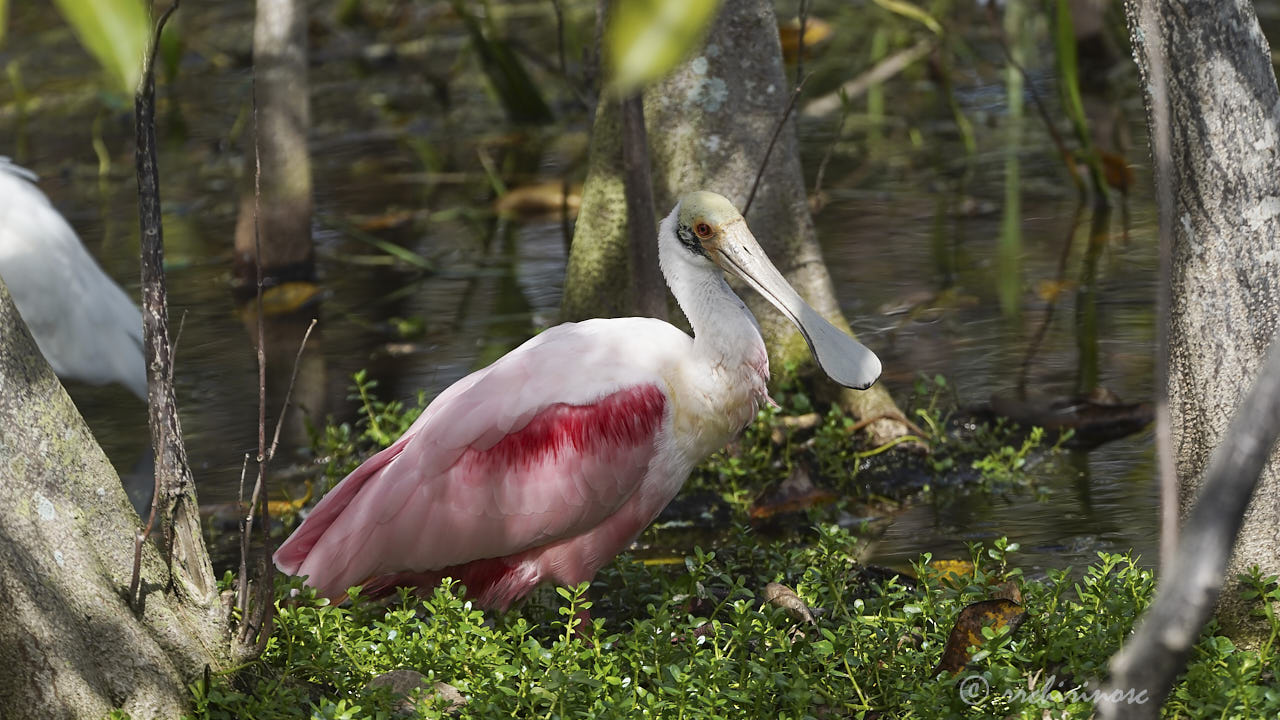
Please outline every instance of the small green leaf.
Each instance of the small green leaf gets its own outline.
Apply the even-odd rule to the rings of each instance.
[[[943,35],[942,26],[929,12],[905,0],[873,0],[877,5],[891,12],[916,21],[926,26],[929,30],[938,35]]]
[[[656,80],[671,70],[693,50],[714,17],[720,0],[627,0],[613,4],[605,39],[611,74],[611,87],[619,96],[633,92]]]
[[[117,89],[130,96],[134,94],[141,76],[142,67],[148,44],[148,15],[141,0],[54,0],[56,4],[82,44],[101,64]]]

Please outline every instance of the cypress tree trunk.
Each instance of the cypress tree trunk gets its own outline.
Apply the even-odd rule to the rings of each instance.
[[[0,603],[8,616],[0,628],[0,709],[7,715],[46,718],[99,718],[120,707],[136,718],[179,717],[190,704],[188,684],[198,678],[208,664],[215,672],[223,667],[228,646],[226,616],[213,595],[202,603],[177,589],[163,559],[152,542],[144,543],[141,568],[141,609],[136,612],[126,602],[139,523],[115,472],[35,344],[0,281],[0,476]]]
[[[789,100],[792,88],[785,75],[773,6],[766,0],[740,0],[723,4],[702,48],[668,77],[645,90],[645,118],[653,167],[654,199],[658,215],[666,215],[683,192],[705,189],[721,193],[741,208],[747,198],[773,131]],[[572,250],[563,310],[565,320],[619,313],[616,288],[629,286],[625,244],[627,238],[616,106],[602,98],[592,138],[589,170]],[[789,119],[778,138],[746,222],[782,273],[811,304],[838,327],[848,329],[821,254],[808,206],[793,122]],[[790,363],[812,374],[817,370],[798,331],[753,291],[737,288],[761,324],[775,374]],[[902,414],[881,385],[866,391],[843,390],[827,382],[823,389],[859,418]],[[906,431],[899,423],[881,419],[868,428],[874,442],[884,442]]]
[[[1256,375],[1280,317],[1280,125],[1280,99],[1267,42],[1248,0],[1130,1],[1127,5],[1135,55],[1143,76],[1150,135],[1155,146],[1157,198],[1172,237],[1168,345],[1168,394],[1171,446],[1179,482],[1181,514],[1185,519],[1200,490],[1210,452],[1222,442],[1229,421]],[[1280,574],[1280,464],[1273,454],[1260,479],[1229,565],[1218,612],[1226,630],[1245,643],[1260,639],[1253,633],[1262,630],[1237,595],[1235,576],[1256,563],[1265,574]],[[1161,152],[1157,107],[1168,107],[1168,156]]]

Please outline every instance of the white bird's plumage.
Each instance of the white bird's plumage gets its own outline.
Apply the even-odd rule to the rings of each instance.
[[[42,353],[59,376],[94,384],[119,382],[141,398],[146,398],[146,382],[141,313],[119,285],[106,275],[82,244],[72,228],[34,183],[36,175],[0,156],[0,275]]]

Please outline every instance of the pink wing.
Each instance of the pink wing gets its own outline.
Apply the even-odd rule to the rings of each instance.
[[[500,558],[590,530],[610,516],[642,485],[669,405],[660,370],[689,345],[689,338],[667,324],[638,318],[562,325],[542,333],[487,368],[462,379],[441,394],[401,439],[363,464],[328,494],[274,556],[278,566],[287,573],[306,576],[319,593],[333,598],[371,577],[444,568],[486,558]]]

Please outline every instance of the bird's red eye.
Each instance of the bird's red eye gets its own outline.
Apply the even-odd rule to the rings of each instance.
[[[711,237],[713,233],[712,229],[706,222],[696,224],[694,229],[697,236],[702,239],[707,239]]]

